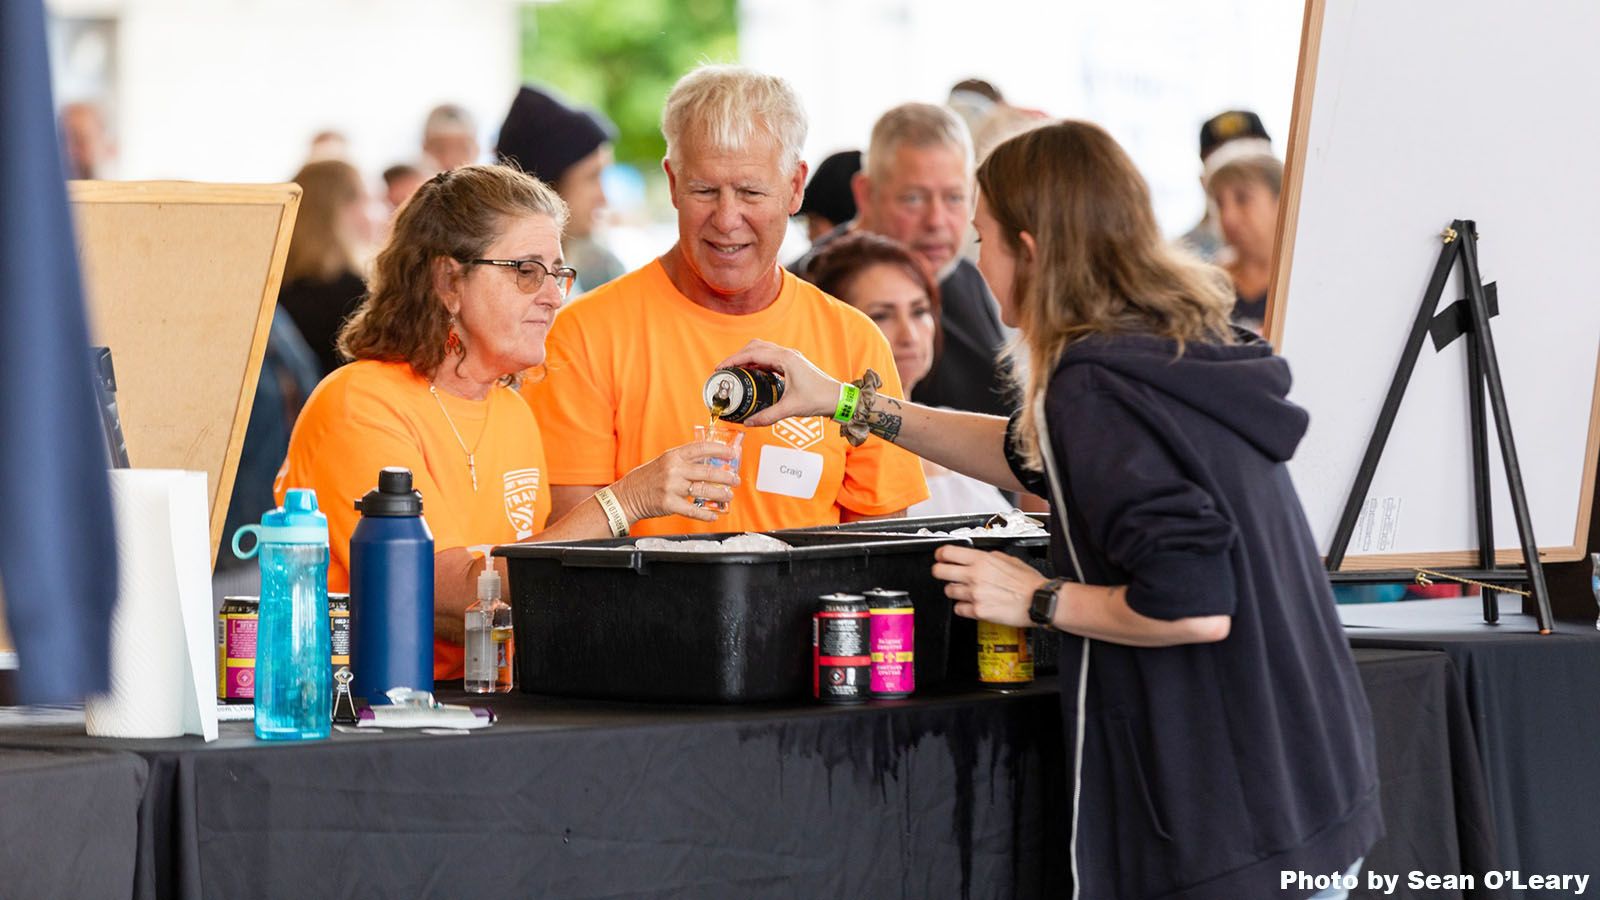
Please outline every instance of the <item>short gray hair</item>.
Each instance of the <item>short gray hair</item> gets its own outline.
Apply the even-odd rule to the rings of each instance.
[[[763,130],[779,143],[783,169],[792,170],[800,161],[807,132],[807,117],[796,93],[787,80],[738,65],[702,65],[680,79],[669,94],[663,111],[661,129],[666,141],[668,161],[676,161],[677,148],[690,136],[707,138],[715,150],[732,151],[743,149]]]
[[[965,122],[949,107],[924,103],[906,103],[886,111],[874,125],[863,167],[869,177],[878,181],[887,176],[887,168],[899,146],[947,146],[958,151],[964,158],[967,171],[971,172],[974,165],[974,151],[972,138]]]

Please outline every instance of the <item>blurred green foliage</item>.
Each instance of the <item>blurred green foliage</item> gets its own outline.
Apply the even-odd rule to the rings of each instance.
[[[571,101],[600,109],[615,122],[621,135],[614,148],[617,161],[635,164],[645,172],[657,171],[666,148],[658,126],[664,101],[675,81],[699,62],[737,62],[737,0],[561,0],[528,5],[522,9],[522,75],[527,81],[551,87]]]

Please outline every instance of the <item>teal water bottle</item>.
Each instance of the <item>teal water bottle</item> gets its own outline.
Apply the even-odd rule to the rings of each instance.
[[[329,553],[327,518],[318,511],[315,492],[307,489],[289,489],[282,506],[265,513],[260,524],[241,526],[231,540],[234,553],[242,560],[258,554],[261,580],[255,671],[255,735],[262,740],[299,740],[327,738],[331,731],[332,685],[329,664],[331,649],[327,592]],[[253,533],[257,543],[247,551],[239,549],[242,536]]]

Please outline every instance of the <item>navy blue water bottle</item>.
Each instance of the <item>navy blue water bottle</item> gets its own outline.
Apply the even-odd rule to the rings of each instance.
[[[379,472],[378,487],[354,503],[362,516],[350,539],[351,660],[354,678],[352,692],[372,704],[388,704],[387,690],[397,687],[433,691],[433,604],[434,552],[432,535],[422,517],[422,496],[413,487],[413,475],[409,469],[388,466]]]

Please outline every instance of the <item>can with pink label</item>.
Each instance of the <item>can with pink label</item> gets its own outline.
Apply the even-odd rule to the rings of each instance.
[[[217,655],[218,699],[225,703],[250,704],[254,700],[256,645],[259,601],[258,597],[226,596],[217,617],[216,635]]]
[[[888,699],[909,697],[915,690],[914,629],[914,606],[908,592],[877,588],[863,593],[870,610],[870,646],[871,662],[870,689],[874,697]]]

